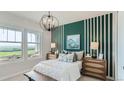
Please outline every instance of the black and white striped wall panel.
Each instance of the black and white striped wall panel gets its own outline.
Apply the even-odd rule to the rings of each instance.
[[[104,59],[107,60],[107,76],[112,77],[114,76],[114,70],[113,72],[114,67],[113,64],[114,66],[113,59],[113,45],[112,47],[113,43],[112,45],[113,39],[113,14],[111,13],[109,14],[108,14],[92,18],[84,20],[84,47],[85,53],[88,53],[92,55],[92,50],[90,48],[90,43],[94,41],[99,42],[99,47],[97,51],[97,57],[100,53],[104,54]]]

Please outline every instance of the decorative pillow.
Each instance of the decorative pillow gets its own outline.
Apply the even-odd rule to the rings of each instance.
[[[64,50],[63,51],[64,54],[68,54],[68,51]]]
[[[60,53],[58,59],[60,61],[65,61],[63,59],[65,58],[62,58],[66,55],[62,53]]]
[[[70,54],[67,54],[67,62],[73,62],[74,54],[74,53]]]
[[[60,53],[58,59],[59,61],[64,62],[73,62],[77,61],[77,58],[76,53],[68,54],[66,54]]]
[[[68,54],[72,54],[74,52],[68,51]]]
[[[73,62],[76,62],[77,61],[77,57],[76,53],[74,53],[73,60]]]
[[[82,51],[78,51],[80,52],[75,52],[77,56],[77,60],[79,60],[80,61],[83,57],[83,53],[85,52]]]
[[[68,60],[67,55],[69,54],[67,54],[63,56],[63,62],[67,62]]]

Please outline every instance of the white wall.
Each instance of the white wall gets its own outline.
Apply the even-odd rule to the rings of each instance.
[[[48,32],[43,32],[43,35],[42,35],[44,39],[43,39],[42,43],[43,47],[42,48],[42,52],[43,60],[46,59],[46,53],[48,53],[51,49],[51,32],[46,31]]]
[[[26,71],[27,70],[29,70],[33,68],[33,66],[40,62],[41,59],[37,59],[33,60],[29,60],[24,62],[17,62],[5,64],[0,64],[0,80],[3,80],[14,76],[18,74],[20,74]]]
[[[6,64],[0,64],[0,80],[13,75],[20,72],[24,71],[28,69],[30,69],[40,61],[38,60],[42,60],[45,59],[46,58],[46,54],[50,49],[51,33],[49,32],[43,32],[42,34],[42,31],[39,25],[39,24],[36,23],[30,20],[14,15],[7,12],[0,12],[0,26],[8,26],[17,28],[26,29],[37,31],[41,32],[39,31],[41,31],[42,35],[42,59],[41,58],[33,60],[29,60],[25,62],[12,63]]]
[[[0,25],[6,26],[10,26],[22,28],[34,30],[39,31],[43,31],[39,28],[41,27],[36,23],[30,20],[28,20],[24,18],[11,14],[7,12],[0,12]]]
[[[124,12],[118,12],[118,80],[124,80]]]

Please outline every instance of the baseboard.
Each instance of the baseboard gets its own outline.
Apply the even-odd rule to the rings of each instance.
[[[30,69],[26,69],[26,70],[19,72],[18,72],[14,74],[10,75],[0,78],[0,81],[2,81],[13,77],[26,72],[32,70]]]

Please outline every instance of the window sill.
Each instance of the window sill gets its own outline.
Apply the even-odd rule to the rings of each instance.
[[[20,59],[12,61],[7,60],[9,61],[0,61],[0,65],[11,64],[16,63],[20,63],[24,62],[22,63],[30,61],[37,60],[37,59],[42,60],[42,57],[40,56],[35,57],[30,58],[23,60],[25,59]]]
[[[42,57],[41,56],[38,56],[34,57],[28,57],[26,61],[34,60],[41,59],[42,61]]]
[[[10,64],[15,63],[23,62],[25,60],[23,59],[18,59],[16,60],[15,60],[11,61],[13,60],[4,61],[0,61],[0,65]]]

